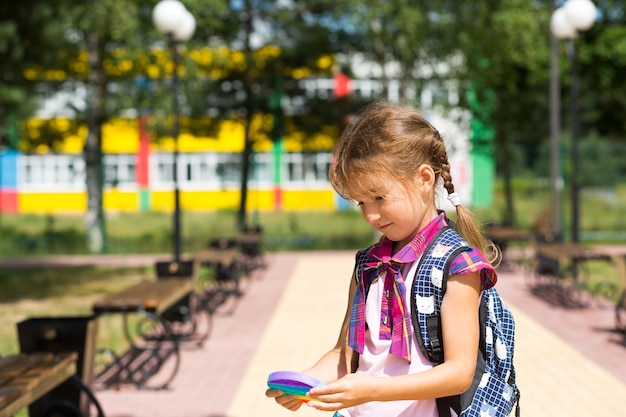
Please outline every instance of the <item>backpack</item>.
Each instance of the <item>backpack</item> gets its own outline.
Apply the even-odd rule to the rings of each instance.
[[[508,308],[501,299],[494,287],[482,292],[479,310],[479,326],[480,330],[479,349],[475,373],[471,386],[467,391],[459,395],[437,399],[437,406],[440,417],[451,417],[450,409],[454,409],[459,417],[504,417],[509,416],[515,405],[517,417],[520,415],[519,404],[520,392],[516,384],[513,360],[515,332],[514,318]],[[449,227],[443,227],[430,242],[420,259],[411,291],[411,313],[417,341],[422,352],[435,366],[443,363],[444,351],[439,311],[446,289],[450,265],[455,256],[468,249],[468,245],[456,231]],[[363,265],[365,251],[362,251],[357,265]]]

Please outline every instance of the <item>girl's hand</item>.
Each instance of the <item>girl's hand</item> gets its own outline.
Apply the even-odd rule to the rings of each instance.
[[[337,381],[329,384],[311,389],[306,396],[314,399],[306,404],[309,406],[322,411],[335,411],[367,402],[374,401],[373,394],[380,380],[377,378],[360,374],[348,374]]]
[[[296,411],[301,407],[304,402],[296,397],[296,396],[284,394],[283,391],[274,389],[266,389],[266,397],[275,399],[276,403],[292,411]]]

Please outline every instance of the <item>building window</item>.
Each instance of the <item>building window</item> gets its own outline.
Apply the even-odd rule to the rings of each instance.
[[[253,155],[252,172],[250,177],[253,184],[256,188],[271,188],[274,184],[273,158],[271,154],[265,153],[255,153]]]
[[[328,173],[332,159],[332,153],[291,153],[285,154],[283,162],[285,167],[285,171],[284,185],[288,187],[301,188],[321,188],[329,186]]]
[[[75,155],[21,155],[18,159],[18,188],[27,191],[35,191],[58,192],[80,190],[85,189],[85,167],[83,159],[79,156]]]
[[[113,187],[132,187],[136,186],[137,179],[136,176],[136,156],[132,154],[109,154],[104,157],[104,163],[105,185]]]
[[[150,159],[150,164],[151,168],[149,178],[153,188],[173,187],[173,154],[157,154],[152,155]]]
[[[216,171],[217,175],[220,180],[221,186],[224,189],[240,186],[241,178],[241,154],[225,153],[220,153],[218,156]]]
[[[195,153],[193,154],[179,154],[178,161],[178,183],[181,188],[192,189],[228,189],[240,186],[241,170],[241,153]],[[152,185],[156,188],[173,188],[173,154],[154,154],[151,159],[152,175]]]

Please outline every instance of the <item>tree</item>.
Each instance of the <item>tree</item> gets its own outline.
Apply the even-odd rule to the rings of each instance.
[[[273,140],[279,140],[282,133],[291,126],[301,132],[308,133],[317,132],[333,121],[328,100],[307,99],[296,114],[289,115],[289,120],[284,116],[278,96],[303,95],[296,81],[304,76],[319,75],[331,76],[332,65],[320,65],[320,59],[333,55],[334,49],[330,41],[329,31],[314,20],[307,18],[305,9],[295,4],[272,0],[248,0],[231,4],[231,13],[239,19],[236,29],[222,38],[222,42],[232,51],[231,56],[238,65],[228,61],[220,62],[211,61],[204,65],[196,65],[195,76],[215,70],[218,75],[204,81],[204,95],[190,101],[191,107],[202,110],[196,116],[203,117],[202,109],[218,110],[217,120],[223,118],[242,119],[245,133],[243,150],[241,158],[241,195],[237,218],[238,226],[243,229],[247,222],[247,202],[248,180],[254,143],[269,136]],[[272,122],[264,126],[255,126],[255,119],[266,115],[272,116]],[[222,86],[238,86],[225,92]],[[207,106],[191,104],[205,102]]]
[[[22,96],[31,96],[36,85],[52,90],[62,84],[82,85],[88,90],[86,106],[74,107],[75,121],[85,121],[88,128],[83,154],[86,164],[86,181],[88,204],[85,220],[88,247],[95,252],[104,250],[105,235],[102,202],[103,174],[102,169],[102,124],[123,109],[136,108],[143,91],[136,79],[154,69],[158,59],[158,52],[150,48],[164,41],[163,35],[157,33],[151,22],[151,10],[155,2],[147,0],[91,0],[84,2],[65,1],[62,5],[33,0],[4,6],[8,17],[0,26],[10,36],[1,51],[12,59],[2,61],[2,75],[9,85],[0,95],[5,102],[19,102]],[[227,22],[220,18],[226,7],[226,1],[216,0],[209,3],[197,0],[188,0],[189,6],[198,10],[196,18],[201,26],[224,29]],[[62,139],[63,134],[53,134],[54,128],[42,127],[50,133],[45,138]],[[3,117],[9,117],[17,111],[3,111]],[[21,114],[23,120],[32,112]],[[160,76],[162,71],[158,70],[153,75]],[[54,141],[50,140],[48,144],[54,147]]]
[[[18,3],[4,2],[0,3],[0,145],[17,148],[19,137],[19,123],[34,113],[38,106],[34,93],[37,83],[24,76],[24,72],[38,65],[57,66],[64,60],[55,52],[68,45],[63,26],[58,23],[62,16],[63,12],[70,2],[66,0],[53,3],[37,0],[27,0]]]

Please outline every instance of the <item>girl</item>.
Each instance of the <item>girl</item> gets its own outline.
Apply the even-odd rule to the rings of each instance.
[[[445,145],[437,130],[414,110],[380,102],[369,106],[341,137],[335,149],[336,160],[329,173],[333,188],[345,198],[358,204],[365,220],[383,235],[380,241],[366,250],[367,258],[378,264],[397,265],[395,273],[388,268],[374,268],[375,272],[363,273],[351,280],[348,306],[337,345],[305,372],[326,384],[310,390],[307,396],[316,399],[305,404],[319,410],[335,412],[336,417],[436,417],[438,413],[435,398],[461,394],[470,386],[475,369],[479,336],[478,308],[481,291],[495,285],[496,271],[481,253],[485,245],[479,229],[470,212],[461,206],[453,185]],[[437,231],[450,223],[445,214],[436,207],[435,190],[437,184],[442,184],[457,213],[456,229],[471,246],[452,261],[447,288],[441,307],[442,336],[445,347],[445,363],[435,367],[424,357],[418,345],[410,316],[410,290],[420,256]],[[282,406],[294,411],[300,408],[304,401],[270,388],[265,394]],[[365,279],[370,291],[363,290]]]

